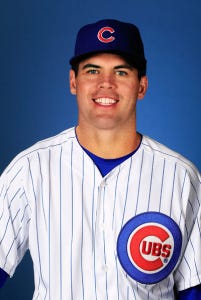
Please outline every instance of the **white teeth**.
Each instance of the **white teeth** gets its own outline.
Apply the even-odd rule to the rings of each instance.
[[[94,99],[95,102],[99,104],[106,105],[110,105],[116,103],[117,101],[113,99],[109,98],[97,98],[99,99]]]

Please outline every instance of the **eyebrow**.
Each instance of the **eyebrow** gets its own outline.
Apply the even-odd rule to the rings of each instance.
[[[89,64],[91,63],[84,65],[82,69],[91,68],[102,68],[100,66],[93,64]]]
[[[115,70],[120,69],[128,69],[132,70],[133,68],[131,65],[127,64],[122,64],[124,65],[119,65],[114,67]],[[101,66],[93,64],[89,64],[91,63],[84,65],[82,69],[93,68],[95,68],[100,69],[101,67]]]
[[[123,64],[125,65],[120,65],[113,68],[116,69],[128,69],[132,70],[134,68],[132,66],[128,64]]]

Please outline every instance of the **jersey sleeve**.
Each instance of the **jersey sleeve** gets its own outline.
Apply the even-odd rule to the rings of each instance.
[[[0,268],[6,272],[11,278],[17,266],[21,260],[25,253],[28,247],[28,238],[29,226],[31,211],[30,206],[27,199],[26,194],[24,187],[24,181],[23,179],[25,166],[21,163],[17,163],[15,162],[6,169],[0,178]]]
[[[199,286],[196,286],[192,288],[190,288],[186,290],[179,292],[178,295],[177,299],[180,300],[196,300],[201,299],[201,285],[197,285]]]
[[[183,239],[183,244],[182,257],[178,267],[175,273],[175,282],[177,291],[181,291],[186,290],[193,287],[201,284],[201,179],[198,171],[197,176],[189,176],[188,183],[183,189],[183,197],[187,198],[186,205],[182,208],[182,212],[184,221],[182,227],[183,225],[183,232],[185,233]]]

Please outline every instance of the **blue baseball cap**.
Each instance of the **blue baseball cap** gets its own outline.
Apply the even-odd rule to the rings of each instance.
[[[82,27],[78,32],[76,41],[75,45],[74,56],[70,59],[70,63],[72,66],[78,63],[86,58],[95,54],[104,52],[117,54],[121,56],[130,62],[135,67],[140,71],[142,76],[146,74],[146,61],[144,53],[144,48],[142,40],[140,34],[139,29],[133,24],[111,19],[104,19],[92,24],[88,24]]]

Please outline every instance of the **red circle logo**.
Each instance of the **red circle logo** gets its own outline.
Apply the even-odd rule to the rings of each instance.
[[[107,32],[111,33],[111,34],[115,32],[113,28],[111,27],[104,27],[100,29],[97,35],[97,36],[99,40],[100,41],[104,43],[109,43],[115,40],[115,39],[116,38],[111,35],[110,36],[106,38],[105,36],[104,38],[104,33]]]
[[[161,225],[151,224],[151,223],[143,226],[139,228],[139,227],[132,233],[128,241],[128,246],[127,244],[129,256],[134,265],[140,270],[143,270],[144,272],[151,273],[163,269],[171,258],[174,248],[174,240],[171,233],[165,228]]]

